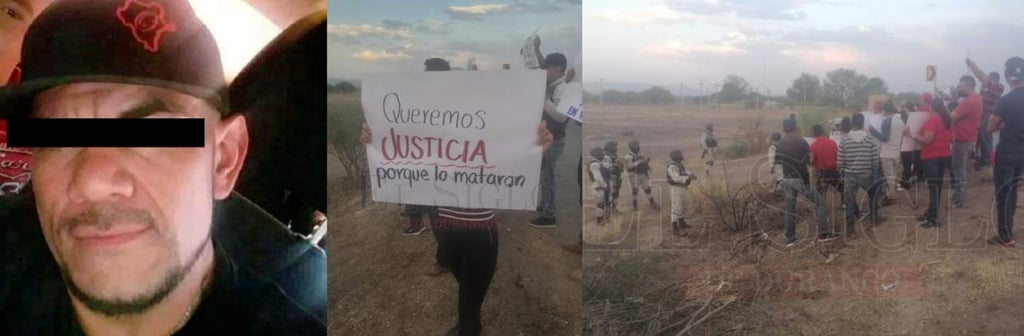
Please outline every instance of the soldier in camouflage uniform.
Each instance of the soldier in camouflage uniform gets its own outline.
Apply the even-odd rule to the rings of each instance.
[[[618,212],[617,203],[619,196],[622,183],[623,164],[617,155],[617,147],[618,143],[615,141],[609,141],[605,143],[604,149],[605,153],[604,161],[607,167],[609,167],[611,171],[611,176],[608,181],[609,193],[609,201],[608,199],[609,211]]]
[[[650,159],[640,154],[640,144],[638,140],[633,140],[628,144],[629,150],[625,156],[626,176],[631,188],[633,210],[638,212],[638,191],[642,188],[649,200],[650,209],[659,209],[655,201],[650,186],[649,179],[650,167],[649,163]]]

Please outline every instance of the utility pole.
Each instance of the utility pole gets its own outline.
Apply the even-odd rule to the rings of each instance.
[[[601,78],[600,81],[600,104],[603,105],[604,105],[604,97],[605,93],[604,86],[604,78]]]
[[[700,110],[701,108],[704,94],[703,91],[703,87],[705,82],[705,78],[701,78],[699,86],[700,86],[699,90],[698,103],[698,109]]]
[[[711,92],[715,92],[715,105],[716,107],[720,106],[720,100],[719,102],[720,96],[720,92],[719,88],[720,86],[719,82],[712,83],[713,87],[713,91]]]
[[[680,90],[681,88],[680,95],[680,105],[681,107],[685,105],[685,98],[684,100],[685,94],[685,85],[682,83],[680,83]]]

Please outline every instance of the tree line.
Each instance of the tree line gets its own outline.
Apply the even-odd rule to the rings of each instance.
[[[327,92],[330,93],[340,92],[341,93],[349,93],[357,91],[359,89],[353,83],[346,81],[342,81],[333,85],[327,82]]]
[[[703,97],[699,96],[678,97],[663,87],[654,86],[642,91],[605,90],[602,96],[588,91],[584,93],[584,102],[603,102],[607,104],[633,105],[638,104],[661,105],[679,103],[682,98],[685,103],[720,103],[729,104],[742,102],[750,108],[759,101],[774,100],[786,105],[804,104],[823,105],[845,107],[854,105],[858,102],[866,102],[869,95],[889,94],[889,90],[884,80],[878,77],[869,77],[852,69],[841,68],[826,73],[823,80],[813,74],[803,73],[794,80],[784,96],[768,96],[754,90],[743,77],[736,75],[728,75],[722,81],[716,92],[705,93]],[[917,99],[914,93],[900,93],[896,98],[901,101],[913,101]]]

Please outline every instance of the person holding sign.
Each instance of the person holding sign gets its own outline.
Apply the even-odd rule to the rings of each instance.
[[[569,118],[558,110],[558,106],[562,98],[566,83],[566,75],[567,59],[562,53],[551,53],[545,58],[541,68],[547,70],[547,87],[544,104],[542,119],[546,123],[548,131],[553,135],[553,141],[543,154],[541,168],[541,200],[540,204],[541,216],[530,221],[530,225],[537,228],[553,228],[557,225],[556,214],[556,189],[555,170],[557,161],[564,149],[565,145],[566,128]],[[540,55],[538,38],[535,51]]]
[[[976,83],[973,77],[964,75],[960,80],[958,86],[958,92],[963,98],[952,113],[954,141],[952,155],[952,166],[954,179],[953,183],[954,193],[953,204],[955,208],[967,208],[966,182],[967,176],[967,169],[970,152],[978,138],[978,128],[981,118],[983,104],[981,96],[975,92]]]
[[[449,331],[447,335],[479,335],[482,330],[481,317],[481,308],[496,267],[498,250],[498,231],[494,211],[489,209],[473,209],[449,207],[438,207],[436,215],[431,220],[438,246],[439,264],[449,269],[459,284],[458,309],[459,323]],[[537,145],[547,149],[553,139],[543,120],[537,128]],[[365,122],[362,127],[360,140],[365,146],[372,143],[372,132]]]
[[[1015,247],[1015,241],[1013,233],[1013,220],[1016,210],[1018,187],[1021,177],[1024,173],[1024,153],[1021,149],[1024,144],[1024,60],[1020,57],[1011,57],[1005,64],[1004,74],[1012,90],[1000,99],[989,121],[988,128],[990,132],[1000,131],[999,140],[996,146],[995,165],[993,172],[995,192],[997,220],[997,235],[989,239],[990,243],[1008,247]]]
[[[926,213],[918,218],[921,226],[925,228],[933,228],[941,225],[938,216],[938,209],[940,204],[943,181],[946,169],[950,168],[951,160],[951,145],[953,140],[952,127],[952,119],[946,108],[946,104],[940,99],[934,99],[931,104],[932,116],[926,121],[919,134],[913,134],[908,127],[903,134],[921,145],[921,158],[929,189],[929,205]]]

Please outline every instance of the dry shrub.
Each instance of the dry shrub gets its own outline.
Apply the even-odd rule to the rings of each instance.
[[[697,190],[707,204],[711,212],[725,228],[732,232],[761,231],[762,215],[766,213],[766,207],[765,198],[770,197],[771,192],[764,185],[754,182],[748,182],[739,186],[731,186],[728,169],[728,164],[722,164],[723,178],[720,183],[707,183],[703,186],[695,185]]]
[[[611,257],[599,265],[587,268],[587,275],[584,280],[583,335],[674,335],[691,331],[710,320],[714,315],[722,311],[740,298],[732,293],[731,282],[718,275],[726,272],[723,267],[715,266],[693,268],[700,270],[693,274],[680,274],[676,272],[669,272],[657,265],[665,264],[647,260],[641,255]]]
[[[772,129],[766,125],[764,116],[759,115],[758,116],[744,119],[740,121],[737,134],[733,138],[729,145],[719,150],[718,154],[724,159],[735,159],[747,157],[753,155],[766,153],[768,148],[769,129]]]

